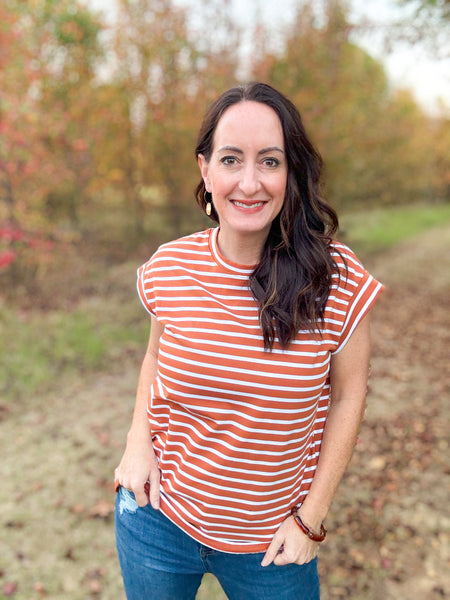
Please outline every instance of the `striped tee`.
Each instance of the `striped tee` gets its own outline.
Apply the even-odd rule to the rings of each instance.
[[[335,275],[326,308],[324,325],[320,333],[301,331],[285,351],[276,339],[272,352],[265,351],[258,316],[258,307],[249,288],[249,276],[253,268],[232,263],[222,256],[217,245],[217,227],[162,245],[148,262],[138,269],[138,293],[145,307],[165,327],[160,342],[158,373],[149,393],[148,414],[153,442],[161,473],[161,511],[184,531],[201,543],[218,550],[239,553],[264,551],[292,506],[301,503],[308,492],[317,465],[330,394],[329,371],[331,354],[341,351],[357,325],[373,304],[382,287],[361,265],[349,248],[336,242],[331,250],[341,272]]]

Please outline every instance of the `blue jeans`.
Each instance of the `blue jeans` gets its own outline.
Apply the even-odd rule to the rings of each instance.
[[[260,564],[264,553],[233,554],[214,550],[194,540],[157,510],[148,505],[143,508],[138,507],[133,494],[121,487],[117,495],[115,520],[117,548],[126,592],[128,600],[194,600],[203,576],[207,572],[215,574],[229,600],[319,600],[319,584],[316,559],[304,565],[293,564],[282,566],[270,565],[264,568]]]

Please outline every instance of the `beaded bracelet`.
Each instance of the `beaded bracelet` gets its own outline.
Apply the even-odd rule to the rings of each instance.
[[[309,537],[313,541],[317,542],[321,542],[325,539],[327,532],[322,522],[320,532],[316,533],[309,528],[302,520],[299,514],[297,513],[298,507],[292,507],[291,513],[296,523],[303,533]]]

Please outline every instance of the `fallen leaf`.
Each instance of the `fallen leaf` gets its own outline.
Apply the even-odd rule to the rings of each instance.
[[[45,587],[43,583],[39,581],[38,581],[33,584],[33,589],[38,593],[40,597],[44,597],[46,594],[47,593]]]
[[[72,514],[81,514],[84,512],[85,508],[83,504],[80,503],[72,505],[69,509]]]
[[[381,456],[376,456],[369,461],[369,467],[371,470],[380,471],[384,470],[386,466],[386,461],[385,457]]]
[[[15,582],[5,582],[2,587],[2,592],[4,596],[9,597],[13,596],[16,592],[19,585]]]
[[[115,505],[109,500],[99,500],[89,511],[89,516],[93,518],[107,518],[113,513],[115,509]]]

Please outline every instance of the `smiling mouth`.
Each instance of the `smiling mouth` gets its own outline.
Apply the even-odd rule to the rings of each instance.
[[[262,206],[266,203],[263,201],[256,202],[250,203],[246,203],[234,200],[232,202],[235,206],[243,208],[257,208]]]

